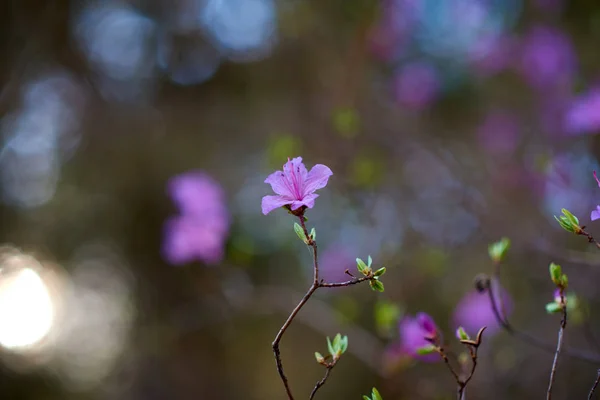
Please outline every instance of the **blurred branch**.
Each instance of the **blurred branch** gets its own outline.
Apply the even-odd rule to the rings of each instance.
[[[597,387],[600,382],[600,369],[598,369],[597,372],[597,377],[590,391],[588,396],[588,400],[591,400]]]
[[[549,386],[548,386],[546,399],[551,400],[552,390],[555,379],[555,376],[558,363],[558,359],[560,354],[563,343],[564,337],[564,331],[566,327],[567,321],[567,309],[565,300],[564,295],[564,290],[562,287],[560,290],[560,298],[562,310],[562,317],[559,330],[556,350],[554,356],[550,377]]]
[[[319,389],[320,387],[324,385],[329,376],[331,371],[337,362],[337,360],[336,360],[326,366],[326,372],[323,378],[318,382],[317,382],[310,395],[309,400],[312,400]]]
[[[542,341],[536,337],[525,332],[520,331],[515,328],[510,323],[506,317],[501,315],[495,300],[494,290],[488,281],[486,289],[488,294],[494,315],[497,321],[505,331],[523,342],[551,353],[555,353],[555,345]],[[589,352],[584,352],[579,350],[567,348],[563,351],[565,355],[581,360],[597,364],[600,363],[600,356],[594,354],[590,355]]]

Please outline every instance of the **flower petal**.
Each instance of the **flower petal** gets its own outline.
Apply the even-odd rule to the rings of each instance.
[[[326,186],[328,182],[329,177],[333,175],[333,174],[330,168],[324,165],[320,164],[316,164],[310,171],[307,176],[304,187],[304,194],[305,196],[312,193],[317,190],[322,188]]]
[[[291,203],[291,210],[295,210],[301,207],[301,206],[305,206],[309,208],[313,208],[314,207],[315,199],[320,196],[317,194],[310,194],[306,196],[301,200],[297,200]]]
[[[283,171],[285,175],[289,189],[292,193],[292,197],[297,200],[302,199],[304,192],[305,181],[306,181],[308,174],[307,170],[305,166],[302,162],[302,157],[297,157],[287,162],[283,167]]]
[[[264,215],[266,215],[273,210],[288,204],[292,204],[293,200],[291,200],[287,197],[283,196],[264,196],[262,199],[262,211]]]
[[[289,197],[293,197],[293,194],[287,181],[286,176],[283,171],[275,171],[267,177],[267,179],[263,182],[270,184],[272,189],[276,194]]]
[[[591,212],[591,220],[594,221],[598,219],[600,219],[600,204],[596,209]]]

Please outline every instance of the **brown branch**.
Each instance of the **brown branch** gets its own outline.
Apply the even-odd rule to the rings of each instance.
[[[446,354],[443,348],[444,347],[439,346],[438,351],[448,368],[454,377],[457,383],[459,383],[460,379],[459,375],[454,369],[450,363],[449,359]]]
[[[306,244],[312,248],[313,260],[313,280],[312,284],[306,293],[291,313],[280,329],[272,343],[273,350],[276,361],[277,369],[286,391],[289,400],[293,400],[294,398],[291,391],[288,380],[284,372],[279,346],[279,344],[285,332],[292,322],[298,313],[307,302],[316,290],[320,287],[339,287],[348,286],[365,281],[374,279],[373,275],[358,279],[354,278],[350,281],[339,283],[325,283],[319,280],[318,250],[316,241],[310,235],[306,227],[304,215],[301,211],[298,217],[306,240]],[[329,374],[327,373],[320,386],[319,383],[313,391],[311,398],[318,389],[325,381]]]
[[[471,369],[468,376],[464,379],[461,378],[459,373],[455,371],[450,362],[443,347],[439,345],[438,346],[434,340],[432,343],[437,346],[437,351],[444,361],[455,380],[457,385],[457,399],[462,400],[463,398],[466,387],[471,380],[477,367],[477,355],[478,349],[482,341],[482,335],[486,327],[482,327],[479,331],[475,340],[467,339],[459,341],[467,347],[468,347],[472,362]]]
[[[488,284],[485,289],[488,293],[489,298],[492,308],[493,313],[497,321],[506,332],[525,343],[550,353],[555,353],[555,345],[543,341],[534,336],[522,331],[517,330],[508,320],[506,317],[501,315],[495,300],[494,292],[492,286]],[[587,352],[575,349],[565,348],[562,352],[567,356],[584,361],[596,364],[600,363],[600,356],[596,355],[591,355]]]
[[[284,385],[289,399],[293,400],[293,396],[291,392],[287,378],[285,375],[281,359],[279,347],[279,343],[285,332],[293,320],[296,315],[317,289],[318,285],[313,282],[313,283],[307,292],[289,316],[283,325],[280,329],[274,340],[272,344],[273,351],[275,356],[277,367],[279,374]]]
[[[345,287],[357,284],[365,281],[369,281],[375,279],[372,276],[368,277],[355,278],[351,280],[343,282],[337,283],[326,283],[322,281],[317,285],[320,287],[328,288],[341,287]]]
[[[553,384],[554,384],[556,371],[558,363],[558,359],[560,354],[564,338],[564,331],[566,327],[567,321],[567,309],[564,296],[564,290],[561,286],[560,291],[560,297],[562,313],[562,317],[558,334],[558,340],[551,371],[550,376],[549,386],[548,386],[546,399],[551,400]]]
[[[590,391],[588,396],[588,400],[592,400],[594,393],[597,387],[600,382],[600,369],[598,369],[597,372],[597,377]]]
[[[600,249],[600,243],[588,232],[584,230],[585,228],[585,226],[581,226],[576,232],[577,235],[585,236],[588,240],[588,242],[593,244],[598,248]]]
[[[331,371],[337,362],[337,360],[329,364],[326,365],[326,372],[324,376],[321,380],[317,382],[310,395],[309,400],[312,400],[319,389],[320,387],[324,385],[329,376]]]

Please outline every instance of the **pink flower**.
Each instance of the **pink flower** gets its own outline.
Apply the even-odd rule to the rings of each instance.
[[[302,162],[302,157],[297,157],[283,165],[283,171],[277,171],[268,176],[264,183],[269,183],[277,196],[264,196],[262,200],[262,212],[265,215],[277,208],[284,206],[290,206],[291,210],[296,210],[302,207],[313,208],[315,199],[320,195],[313,193],[317,190],[326,186],[329,178],[333,174],[330,168],[321,164],[315,165],[308,173],[305,166]]]
[[[600,219],[600,205],[597,205],[595,211],[594,209],[591,213],[591,220],[594,221],[598,219]],[[593,175],[600,188],[600,181],[597,176],[596,171],[593,171]]]
[[[521,71],[530,84],[535,87],[541,89],[557,88],[569,85],[574,74],[577,64],[576,55],[569,37],[565,33],[558,29],[546,26],[534,26],[527,34],[524,39],[521,62]]]
[[[224,195],[219,184],[203,172],[193,171],[172,178],[168,184],[168,191],[180,211],[180,215],[172,217],[166,222],[164,227],[163,256],[170,264],[179,265],[198,260],[211,264],[219,263],[224,255],[224,246],[230,224],[229,215],[224,200]]]
[[[402,67],[396,74],[394,85],[394,91],[396,100],[401,104],[416,111],[423,110],[434,102],[437,98],[441,87],[438,71],[430,64],[426,62],[413,62]]]
[[[456,307],[454,312],[453,321],[456,327],[462,326],[469,335],[474,337],[482,326],[487,326],[486,335],[491,335],[499,331],[500,326],[493,311],[488,292],[483,293],[473,290],[465,295]],[[494,293],[498,311],[507,317],[512,313],[513,307],[512,301],[507,291],[498,285],[495,280],[490,283],[494,286]]]
[[[399,326],[401,346],[402,351],[414,358],[427,362],[435,362],[440,360],[439,354],[435,353],[424,355],[418,355],[417,350],[428,345],[432,344],[432,339],[435,343],[440,337],[438,329],[432,318],[426,313],[420,312],[414,317],[406,316],[400,321]]]
[[[565,128],[570,134],[575,134],[598,133],[600,130],[600,88],[597,87],[576,98],[569,107],[566,113],[564,122]]]

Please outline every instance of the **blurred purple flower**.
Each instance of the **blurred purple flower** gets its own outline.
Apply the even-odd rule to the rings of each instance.
[[[600,205],[596,206],[596,209],[591,212],[591,221],[596,221],[594,220],[600,219]]]
[[[456,306],[453,317],[455,327],[462,326],[470,336],[475,336],[482,326],[487,326],[486,335],[492,335],[498,331],[500,326],[495,316],[489,297],[488,293],[483,293],[473,290],[465,295]],[[497,281],[491,280],[494,290],[495,300],[499,310],[503,315],[508,317],[513,312],[513,304],[508,292],[497,283]]]
[[[598,219],[600,219],[600,205],[597,205],[595,211],[594,209],[591,213],[591,220],[594,221]],[[596,171],[593,171],[593,175],[599,187],[600,187],[600,181],[597,176]]]
[[[380,18],[372,29],[369,35],[369,46],[372,53],[378,58],[383,61],[390,61],[399,56],[410,38],[410,33],[414,24],[414,0],[382,0],[380,9],[381,14]]]
[[[600,129],[600,87],[596,87],[585,94],[575,99],[570,106],[566,114],[564,123],[566,131],[572,134],[597,133]]]
[[[230,224],[229,215],[224,200],[224,195],[222,189],[218,183],[202,171],[192,171],[174,177],[168,182],[167,189],[171,197],[179,209],[180,214],[167,220],[164,227],[163,256],[170,264],[179,265],[198,260],[211,264],[219,263],[224,257],[224,246],[228,233]]]
[[[433,319],[427,313],[419,312],[415,317],[407,316],[403,317],[399,324],[400,338],[402,352],[407,354],[414,358],[427,362],[435,362],[441,359],[439,354],[435,353],[424,355],[418,355],[417,350],[428,345],[432,344],[432,340],[437,342],[440,338],[440,333]]]
[[[513,56],[515,46],[515,42],[513,38],[501,36],[494,39],[491,43],[484,41],[480,44],[471,50],[470,56],[471,62],[476,72],[484,76],[491,76],[503,70],[509,66]]]
[[[514,152],[517,146],[519,138],[519,125],[515,116],[507,111],[501,110],[492,110],[485,118],[477,133],[482,147],[490,153],[501,154],[509,154]]]
[[[262,212],[265,215],[277,208],[287,205],[289,205],[293,211],[303,206],[313,208],[315,199],[320,195],[313,192],[326,186],[329,178],[333,174],[330,168],[321,164],[316,164],[308,173],[305,166],[302,162],[302,157],[297,157],[283,165],[283,171],[277,171],[268,176],[264,182],[270,184],[277,196],[264,196],[262,200]]]
[[[425,62],[414,62],[409,64],[404,65],[396,75],[394,85],[394,92],[396,100],[401,104],[415,110],[422,110],[431,104],[438,96],[440,89],[440,83],[438,73],[434,67],[430,64]]]
[[[346,247],[339,245],[333,245],[325,250],[320,256],[319,265],[319,269],[320,277],[327,282],[341,282],[349,280],[350,278],[345,272],[346,269],[351,270],[355,268],[355,262],[350,251]]]
[[[563,32],[557,29],[550,27],[538,25],[532,28],[525,36],[522,49],[520,69],[524,76],[531,85],[541,90],[569,87],[576,67],[576,55],[569,37]]]

